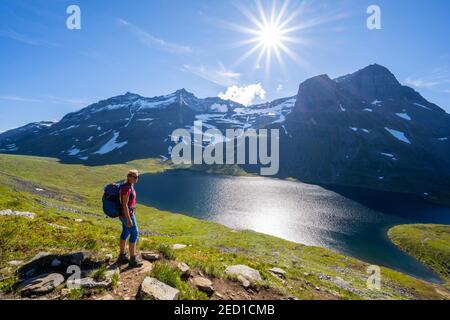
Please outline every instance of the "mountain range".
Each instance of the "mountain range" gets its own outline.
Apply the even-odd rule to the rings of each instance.
[[[171,132],[178,128],[193,129],[194,120],[202,120],[204,129],[217,128],[223,132],[229,128],[272,128],[280,130],[280,166],[279,177],[293,177],[309,183],[352,186],[379,190],[412,193],[434,201],[450,202],[450,115],[438,106],[428,101],[412,88],[402,85],[387,68],[374,64],[348,75],[334,79],[322,74],[300,83],[297,95],[257,105],[244,106],[236,102],[215,97],[202,99],[183,89],[168,95],[148,98],[132,93],[128,93],[97,102],[81,110],[68,114],[57,122],[43,122],[33,123],[0,134],[0,152],[55,157],[69,163],[84,163],[88,165],[119,163],[135,159],[154,157],[168,158],[172,147]]]

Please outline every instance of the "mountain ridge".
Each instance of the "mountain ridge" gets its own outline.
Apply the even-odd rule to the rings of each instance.
[[[428,198],[450,199],[450,191],[446,191],[450,177],[450,116],[441,108],[425,99],[415,90],[401,84],[390,70],[380,65],[374,64],[347,75],[333,79],[326,75],[321,75],[307,79],[300,84],[297,95],[246,107],[236,102],[215,97],[199,98],[184,88],[166,95],[147,98],[131,92],[99,101],[80,110],[66,115],[61,121],[43,126],[29,125],[0,134],[0,152],[56,157],[67,163],[81,163],[92,165],[121,162],[152,157],[169,158],[172,145],[171,134],[175,129],[184,128],[192,132],[194,121],[201,120],[205,129],[217,129],[222,132],[228,129],[268,128],[280,130],[280,168],[279,177],[293,177],[303,181],[318,184],[345,185],[399,192],[409,192]],[[255,168],[243,165],[245,169],[251,171]]]

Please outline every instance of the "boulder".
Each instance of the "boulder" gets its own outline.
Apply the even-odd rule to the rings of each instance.
[[[225,273],[231,275],[239,276],[240,275],[242,276],[251,282],[257,281],[261,281],[262,279],[260,275],[259,271],[245,265],[234,265],[226,268]]]
[[[178,300],[179,294],[179,290],[172,287],[154,278],[150,277],[146,277],[141,285],[139,294],[141,298],[145,299],[158,300]]]
[[[200,277],[198,276],[190,279],[189,282],[200,290],[206,293],[210,294],[214,293],[214,290],[212,281],[204,277]]]
[[[182,249],[187,247],[187,245],[183,244],[175,244],[171,247],[175,250],[177,250]]]
[[[73,265],[88,267],[95,267],[102,264],[104,262],[96,262],[94,261],[90,252],[77,252],[68,254],[60,255],[44,252],[40,252],[28,262],[20,267],[18,271],[18,276],[21,280],[41,274],[57,272],[60,273],[66,272],[68,266]]]
[[[21,295],[25,296],[40,295],[46,294],[52,292],[53,290],[64,282],[64,276],[58,273],[51,273],[49,274],[43,274],[33,278],[26,280],[19,284],[18,291]]]
[[[159,253],[151,252],[142,252],[141,255],[142,259],[152,262],[156,261],[161,259],[161,255]]]
[[[51,262],[57,257],[47,252],[40,252],[31,259],[31,260],[27,262],[18,269],[18,275],[19,279],[30,278],[38,274],[40,270],[47,268],[51,265]]]

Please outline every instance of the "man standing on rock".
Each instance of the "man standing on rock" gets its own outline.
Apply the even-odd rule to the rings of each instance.
[[[120,239],[120,254],[118,259],[118,263],[121,264],[129,263],[129,267],[138,267],[142,266],[142,262],[136,254],[136,245],[138,238],[138,228],[136,220],[136,193],[134,187],[138,180],[139,176],[139,172],[136,170],[130,170],[127,175],[127,182],[121,186],[120,193],[122,209],[119,217],[122,223],[122,231]],[[126,249],[126,242],[129,236],[129,249],[130,257],[127,256]]]

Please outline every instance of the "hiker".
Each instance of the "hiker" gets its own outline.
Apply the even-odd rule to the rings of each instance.
[[[138,267],[142,266],[142,262],[136,254],[136,245],[138,238],[138,228],[136,220],[136,193],[134,187],[138,180],[139,176],[139,172],[136,170],[130,170],[127,175],[127,182],[120,187],[120,196],[122,205],[119,216],[122,223],[122,231],[120,239],[120,253],[118,261],[121,264],[129,263],[129,267]],[[129,252],[130,256],[128,258],[126,251],[126,242],[129,236]]]

